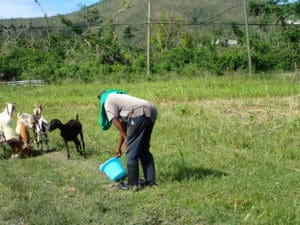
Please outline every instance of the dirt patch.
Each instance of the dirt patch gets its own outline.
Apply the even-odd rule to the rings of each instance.
[[[48,157],[54,160],[66,160],[67,158],[66,154],[65,152],[55,151],[50,151],[52,152],[47,152],[49,153],[45,154],[45,157]]]
[[[43,155],[43,156],[48,158],[52,160],[59,161],[65,161],[65,163],[70,163],[68,164],[74,165],[88,169],[98,172],[98,167],[101,164],[93,161],[87,160],[81,157],[82,158],[76,158],[71,156],[70,158],[67,158],[67,156],[66,152],[62,151],[51,151],[47,153]]]

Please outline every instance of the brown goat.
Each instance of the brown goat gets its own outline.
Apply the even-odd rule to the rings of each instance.
[[[16,132],[19,136],[21,140],[23,143],[22,148],[20,154],[21,157],[26,157],[30,155],[31,151],[30,135],[29,130],[29,125],[19,114],[18,117],[16,129]]]

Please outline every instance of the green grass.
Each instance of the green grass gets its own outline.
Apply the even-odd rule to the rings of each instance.
[[[271,79],[232,77],[234,78],[195,78],[133,83],[119,82],[112,84],[103,83],[54,85],[42,87],[23,87],[1,86],[0,93],[0,102],[4,108],[5,102],[15,102],[19,112],[31,112],[35,103],[44,104],[44,115],[47,119],[58,118],[64,122],[78,114],[83,125],[87,149],[87,159],[80,158],[71,143],[71,159],[67,160],[63,144],[58,131],[50,132],[50,146],[56,150],[48,154],[41,155],[35,150],[36,157],[20,160],[7,160],[0,151],[0,224],[169,224],[300,224],[300,191],[299,187],[300,171],[300,84],[290,80],[277,78]],[[131,94],[148,99],[157,105],[159,116],[153,133],[152,148],[156,163],[158,187],[136,193],[117,190],[114,183],[98,171],[98,166],[114,154],[118,134],[115,128],[105,131],[100,130],[98,123],[98,104],[96,96],[103,89],[111,87],[125,89]],[[55,153],[59,153],[64,157],[55,157]],[[125,155],[121,158],[125,163]]]

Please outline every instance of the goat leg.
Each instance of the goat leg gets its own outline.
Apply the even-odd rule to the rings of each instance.
[[[37,135],[37,145],[40,151],[43,151],[42,140],[42,139],[41,135]]]
[[[67,141],[65,141],[66,150],[67,154],[67,157],[70,158],[70,154],[69,147]]]
[[[4,155],[6,155],[6,151],[5,142],[3,141],[4,142],[0,142],[1,147],[2,145]]]
[[[36,143],[39,147],[39,139],[38,141],[39,138],[37,132],[37,130],[35,126],[33,126],[32,130],[33,128],[33,139],[34,143]]]
[[[79,152],[82,157],[83,153],[82,150],[81,152],[82,147],[80,142],[77,137],[74,141],[76,146],[77,152]]]
[[[48,138],[48,136],[45,132],[44,137],[45,135],[45,141],[47,152],[49,152]]]

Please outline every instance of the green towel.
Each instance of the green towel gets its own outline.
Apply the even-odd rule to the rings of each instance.
[[[105,102],[109,94],[113,93],[122,94],[126,94],[126,91],[119,90],[115,89],[109,89],[102,93],[101,97],[99,101],[100,111],[99,119],[99,123],[102,129],[105,130],[109,129],[111,125],[111,121],[108,120],[104,107]]]

